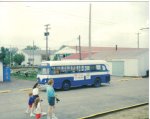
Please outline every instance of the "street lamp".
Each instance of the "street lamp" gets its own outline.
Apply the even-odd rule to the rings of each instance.
[[[50,29],[49,26],[51,24],[47,24],[45,25],[46,29],[45,27],[46,31],[44,34],[45,37],[46,35],[46,59],[47,61],[49,56],[48,53],[48,36],[49,34],[48,29]]]

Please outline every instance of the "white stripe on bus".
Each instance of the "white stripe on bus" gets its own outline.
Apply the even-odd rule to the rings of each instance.
[[[65,74],[51,75],[37,75],[37,78],[43,79],[46,78],[62,78],[67,77],[65,78],[70,77],[74,77],[75,74],[80,75],[80,74],[84,74],[85,77],[88,73],[89,76],[90,73],[91,76],[94,75],[105,75],[109,73],[107,72],[91,72],[87,73],[89,72],[85,73],[79,73],[69,74]]]

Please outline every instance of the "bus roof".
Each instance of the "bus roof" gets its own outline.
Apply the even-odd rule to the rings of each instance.
[[[63,66],[66,65],[64,66],[69,65],[86,65],[99,64],[106,64],[108,63],[104,60],[65,60],[61,61],[46,61],[42,62],[41,66],[43,64],[49,64],[51,66]]]

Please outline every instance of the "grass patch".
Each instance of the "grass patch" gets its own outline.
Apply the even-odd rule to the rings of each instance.
[[[22,69],[18,69],[16,70],[14,69],[11,74],[12,78],[14,78],[20,80],[28,80],[35,81],[38,79],[36,77],[38,72],[36,71],[38,70],[32,69],[26,69],[20,68]]]
[[[37,80],[36,75],[29,76],[27,77],[24,75],[12,74],[11,73],[11,77],[16,79],[19,80],[27,80],[36,81]]]

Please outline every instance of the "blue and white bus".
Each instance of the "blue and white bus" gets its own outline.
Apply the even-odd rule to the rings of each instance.
[[[48,61],[42,62],[39,68],[39,72],[37,76],[38,82],[41,87],[42,88],[47,86],[47,83],[49,79],[53,79],[54,81],[54,88],[57,89],[69,90],[72,87],[77,87],[85,85],[92,85],[96,87],[99,87],[101,84],[110,82],[110,76],[108,68],[108,65],[106,61],[102,60],[66,60],[62,61]]]

